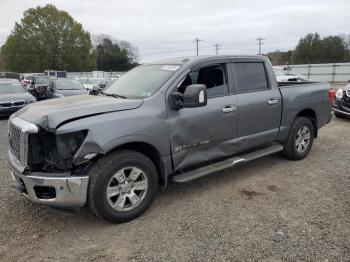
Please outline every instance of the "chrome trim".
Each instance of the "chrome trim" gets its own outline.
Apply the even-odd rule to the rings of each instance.
[[[21,130],[20,141],[20,158],[19,160],[22,166],[26,166],[27,165],[28,153],[28,135],[32,133],[38,133],[39,129],[36,125],[22,119],[18,117],[14,117],[9,120],[9,125],[11,124]],[[9,133],[10,135],[10,130]]]
[[[18,117],[16,117],[11,119],[10,118],[10,122],[19,128],[20,128],[23,133],[38,133],[39,129],[36,125],[29,122]]]
[[[11,168],[17,172],[22,174],[24,171],[26,167],[22,165],[18,159],[13,155],[10,149],[8,151],[8,162]]]
[[[350,113],[337,109],[333,108],[333,111],[340,113],[345,115],[350,116]]]
[[[21,191],[29,200],[36,203],[59,207],[81,207],[86,203],[89,178],[88,176],[83,176],[75,177],[71,176],[65,177],[48,177],[36,176],[34,172],[32,175],[25,175],[14,172],[12,174],[14,187],[17,188],[15,185],[19,183],[25,185],[25,192]],[[56,192],[56,197],[49,199],[44,199],[38,198],[35,192],[34,187],[36,186],[43,186],[54,187]]]
[[[348,97],[350,97],[350,89],[347,89],[345,92]]]

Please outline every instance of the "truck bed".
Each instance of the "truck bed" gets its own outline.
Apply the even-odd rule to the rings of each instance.
[[[287,82],[278,82],[278,86],[281,87],[286,87],[298,85],[302,85],[315,84],[321,84],[321,82],[313,81],[289,81]]]

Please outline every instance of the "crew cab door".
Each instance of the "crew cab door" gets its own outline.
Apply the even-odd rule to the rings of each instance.
[[[242,151],[273,142],[279,131],[282,106],[282,100],[280,92],[277,87],[273,87],[272,82],[274,80],[269,78],[268,68],[264,61],[256,61],[239,61],[230,64],[235,82],[235,86],[237,94],[238,110],[238,133],[240,141],[240,151]]]
[[[178,110],[169,110],[170,143],[174,169],[174,171],[188,167],[193,166],[215,159],[227,156],[237,152],[236,141],[238,136],[237,121],[237,103],[236,96],[230,91],[231,75],[227,74],[228,69],[226,63],[206,63],[191,69],[190,73],[182,77],[176,85],[172,92],[178,91],[183,93],[191,84],[204,84],[207,86],[208,100],[206,106],[194,108],[182,108]]]

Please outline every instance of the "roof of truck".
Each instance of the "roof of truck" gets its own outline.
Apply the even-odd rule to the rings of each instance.
[[[179,57],[164,59],[152,62],[145,64],[182,64],[199,62],[212,59],[216,59],[239,58],[262,58],[262,56],[258,55],[207,55],[203,56],[193,56]]]

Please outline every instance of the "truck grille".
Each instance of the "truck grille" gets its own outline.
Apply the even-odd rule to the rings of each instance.
[[[10,121],[9,124],[9,141],[10,149],[13,155],[21,162],[21,142],[22,134],[21,129],[17,127],[13,124]]]
[[[9,150],[14,158],[18,160],[22,166],[26,166],[28,158],[28,144],[29,134],[38,133],[39,128],[35,125],[20,118],[16,117],[9,120]]]
[[[350,89],[347,89],[346,92],[346,94],[349,98],[350,96]]]

